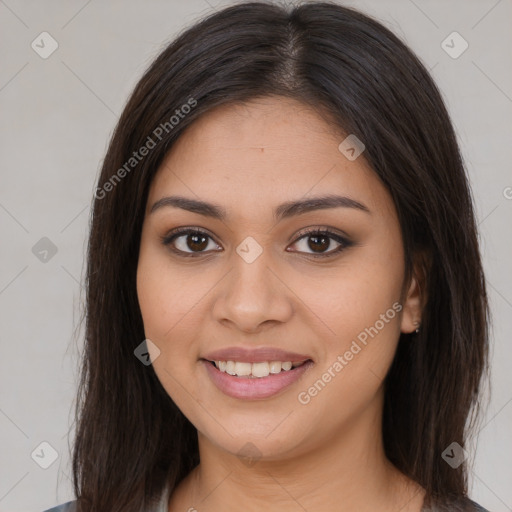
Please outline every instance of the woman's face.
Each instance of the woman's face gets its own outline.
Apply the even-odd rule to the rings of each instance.
[[[272,460],[320,448],[352,430],[364,435],[380,425],[384,378],[393,359],[400,332],[412,332],[419,317],[416,280],[404,287],[404,257],[399,223],[391,197],[374,172],[367,167],[364,156],[338,147],[345,137],[338,134],[321,117],[305,105],[282,97],[268,97],[237,106],[227,105],[209,112],[189,127],[167,155],[150,188],[142,234],[137,276],[137,289],[146,337],[161,351],[151,350],[154,369],[164,389],[214,449]],[[346,198],[322,208],[302,208],[289,205],[328,196]],[[222,218],[212,215],[214,208],[196,207],[192,202],[209,203],[224,214]],[[227,360],[227,371],[219,371],[209,360]],[[166,198],[179,196],[191,201],[180,205]],[[287,370],[287,362],[298,363],[308,360],[304,365]],[[177,228],[188,228],[193,231],[172,236]],[[325,229],[333,235],[318,234]]]

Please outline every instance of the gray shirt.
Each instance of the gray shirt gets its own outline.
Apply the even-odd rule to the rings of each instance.
[[[166,488],[159,502],[156,507],[152,510],[147,512],[168,512],[169,502],[169,488]],[[76,512],[76,500],[73,500],[55,507],[54,507],[43,512]]]

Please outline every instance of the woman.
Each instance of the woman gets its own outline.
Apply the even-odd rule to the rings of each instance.
[[[487,366],[488,308],[470,191],[452,125],[436,85],[414,54],[382,25],[357,11],[329,3],[310,3],[290,8],[256,2],[235,5],[216,13],[185,31],[158,56],[136,87],[113,134],[96,190],[88,253],[86,345],[79,394],[73,464],[76,500],[53,510],[170,511],[292,510],[399,511],[484,510],[466,496],[468,471],[464,449],[477,408],[480,383]]]

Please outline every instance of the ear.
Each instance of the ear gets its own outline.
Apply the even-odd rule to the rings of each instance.
[[[411,333],[421,326],[421,315],[422,311],[421,304],[421,293],[419,283],[416,277],[413,276],[407,294],[403,303],[403,310],[401,321],[401,333]]]
[[[426,293],[427,272],[429,267],[426,256],[423,254],[417,256],[409,286],[402,303],[403,307],[401,321],[401,333],[411,333],[421,326],[424,306],[427,300]]]

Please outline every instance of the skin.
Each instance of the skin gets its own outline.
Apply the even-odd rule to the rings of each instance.
[[[178,485],[170,500],[169,511],[209,511],[258,511],[420,511],[424,494],[423,489],[400,473],[385,457],[381,429],[383,380],[393,360],[400,333],[413,332],[421,318],[421,299],[417,279],[405,283],[403,244],[396,212],[389,193],[361,156],[351,162],[337,148],[345,136],[310,108],[289,98],[269,97],[238,105],[230,104],[214,109],[190,126],[169,152],[151,185],[143,227],[137,276],[137,291],[146,335],[161,351],[153,361],[154,370],[166,391],[198,431],[201,463]],[[200,359],[207,351],[237,345],[249,347],[272,346],[310,355],[315,365],[297,381],[277,395],[262,400],[243,400],[226,396],[213,385]],[[397,302],[403,307],[307,405],[298,402],[298,393],[308,390],[349,347],[364,329],[372,325]],[[319,210],[274,222],[272,212],[280,203],[336,193],[362,202],[371,212],[343,207]],[[216,203],[228,211],[225,222],[173,207],[162,207],[150,213],[152,204],[170,194]],[[311,248],[308,237],[297,236],[301,229],[328,227],[336,233],[343,232],[355,243],[330,257],[314,259],[310,254],[332,252],[340,245],[335,240]],[[175,254],[160,240],[177,227],[193,227],[207,231],[211,237],[201,250],[185,235],[174,241],[174,247],[197,256],[187,258]],[[255,239],[264,252],[250,265],[237,254],[236,247],[249,235]],[[237,454],[250,441],[260,454],[250,466]]]

